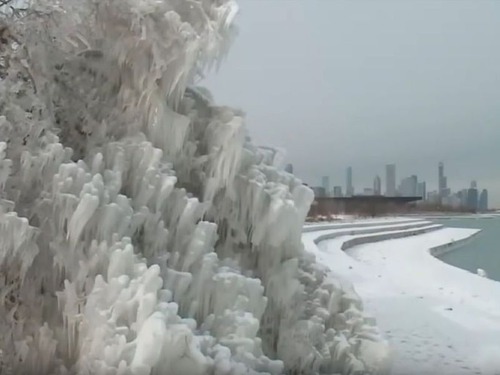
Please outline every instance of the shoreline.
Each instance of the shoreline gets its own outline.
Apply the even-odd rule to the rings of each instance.
[[[448,263],[443,261],[439,258],[440,256],[459,249],[465,245],[469,242],[474,240],[476,237],[482,233],[482,229],[478,229],[469,236],[455,241],[453,239],[449,242],[445,244],[435,246],[428,249],[429,253],[438,260],[448,265],[465,271],[470,272],[462,268],[454,266]],[[457,228],[460,229],[470,229],[468,228]]]
[[[401,239],[417,235],[421,235],[434,230],[438,230],[446,227],[445,225],[434,223],[427,217],[410,219],[407,217],[399,217],[391,218],[389,217],[384,220],[368,219],[364,219],[346,222],[341,221],[337,222],[321,223],[304,225],[302,234],[310,233],[327,232],[314,238],[313,242],[317,245],[323,241],[331,240],[340,236],[352,235],[354,238],[345,241],[342,245],[342,250],[346,251],[356,246],[390,240]],[[475,231],[467,237],[456,240],[452,239],[447,243],[436,245],[426,250],[438,260],[448,265],[473,274],[476,273],[450,264],[439,258],[443,255],[459,249],[483,233],[481,229],[465,228],[456,228],[467,230]],[[480,214],[479,217],[461,216],[462,219],[492,219],[499,216]],[[437,217],[432,219],[453,219],[458,217]],[[370,228],[378,228],[375,230],[370,230]]]

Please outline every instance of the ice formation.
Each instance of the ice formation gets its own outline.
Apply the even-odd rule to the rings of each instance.
[[[302,250],[301,230],[313,193],[296,178],[276,168],[276,151],[254,147],[246,133],[242,112],[215,105],[209,93],[195,85],[202,72],[226,53],[237,8],[231,0],[37,0],[0,17],[0,326],[1,374],[166,374],[179,375],[380,373],[386,368],[373,360],[373,353],[387,348],[369,319],[363,315],[360,300],[352,290],[346,290]]]
[[[477,275],[482,276],[480,277],[488,278],[488,274],[487,273],[484,269],[480,268],[478,268],[477,271]]]

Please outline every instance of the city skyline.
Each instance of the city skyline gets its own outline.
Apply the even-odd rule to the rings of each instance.
[[[384,177],[383,180],[377,172],[372,180],[372,185],[360,184],[356,184],[356,174],[354,168],[349,165],[346,169],[344,184],[330,176],[322,176],[322,182],[321,187],[325,194],[335,196],[370,195],[374,194],[379,195],[394,196],[398,195],[407,196],[422,196],[424,200],[435,200],[440,203],[452,205],[457,204],[457,199],[461,201],[461,205],[470,207],[469,201],[475,200],[475,208],[480,208],[486,201],[486,206],[493,206],[489,200],[489,190],[487,186],[483,185],[478,187],[477,180],[473,179],[468,184],[455,187],[448,185],[448,178],[445,163],[441,161],[437,163],[435,171],[436,188],[432,189],[433,184],[421,178],[415,174],[403,177],[398,174],[397,163],[386,164]],[[477,191],[475,198],[469,197],[471,188]],[[313,183],[312,186],[318,186]]]
[[[365,188],[373,188],[374,180],[377,176],[381,178],[381,191],[383,195],[391,196],[387,191],[387,167],[396,166],[395,175],[395,191],[397,191],[403,179],[413,176],[417,176],[419,182],[425,182],[425,188],[427,193],[435,191],[440,192],[439,176],[439,165],[443,163],[444,186],[452,192],[458,191],[464,188],[468,188],[472,182],[476,182],[479,186],[479,190],[486,189],[490,191],[489,187],[479,179],[475,178],[472,174],[469,179],[463,179],[463,173],[461,173],[459,178],[455,178],[447,172],[447,164],[443,162],[436,162],[433,168],[429,169],[423,176],[417,173],[413,173],[407,168],[401,173],[397,163],[390,163],[382,165],[379,169],[373,170],[372,173],[356,173],[357,169],[352,166],[345,167],[342,175],[342,170],[334,170],[333,173],[321,176],[316,180],[305,180],[299,175],[298,177],[303,179],[304,182],[311,186],[320,186],[325,187],[321,180],[321,178],[328,177],[331,192],[335,186],[341,186],[343,195],[346,191],[347,179],[348,172],[350,169],[351,183],[355,194],[361,194]]]
[[[471,180],[476,179],[489,188],[491,200],[500,207],[500,177],[497,166],[500,155],[500,114],[497,106],[500,101],[500,51],[497,47],[500,24],[500,2],[487,1],[471,2],[412,2],[379,1],[375,2],[307,1],[289,0],[285,11],[280,0],[267,1],[269,13],[262,14],[260,1],[242,0],[238,21],[239,35],[221,70],[208,75],[204,83],[212,91],[215,101],[244,109],[250,135],[257,144],[279,147],[286,150],[288,160],[294,164],[295,172],[304,182],[319,184],[320,175],[329,174],[332,180],[340,180],[345,191],[345,167],[353,166],[355,184],[368,187],[372,186],[374,174],[379,174],[384,185],[384,165],[392,161],[398,163],[398,174],[408,176],[415,174],[429,183],[428,190],[437,190],[435,166],[441,160],[447,165],[448,185],[453,188],[469,185]],[[306,40],[308,44],[308,54],[303,54],[296,46]],[[272,90],[262,91],[262,82],[267,82]],[[281,31],[275,32],[278,19]],[[315,61],[315,69],[311,69],[311,61]]]

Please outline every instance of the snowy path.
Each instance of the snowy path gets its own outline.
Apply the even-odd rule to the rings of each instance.
[[[392,345],[395,356],[393,375],[420,374],[424,375],[437,374],[483,374],[487,375],[500,373],[500,283],[485,279],[460,269],[448,265],[431,256],[428,249],[455,241],[463,240],[475,234],[477,230],[449,228],[439,228],[427,233],[406,238],[361,245],[344,252],[340,249],[346,241],[364,234],[336,236],[350,229],[344,226],[304,233],[303,237],[306,248],[315,253],[319,261],[329,266],[338,277],[353,284],[364,301],[366,312],[376,318],[379,326]],[[371,227],[364,226],[351,229],[378,232],[402,231],[401,226],[412,224],[408,221],[394,221],[371,222]],[[337,237],[321,241],[317,246],[313,244],[326,235]],[[415,226],[422,225],[426,222],[414,220]],[[403,229],[411,233],[412,229]]]

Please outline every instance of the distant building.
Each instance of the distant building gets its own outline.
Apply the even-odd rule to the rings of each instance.
[[[440,195],[441,197],[441,193],[446,184],[444,178],[444,163],[442,162],[441,161],[438,165],[438,192]]]
[[[340,186],[334,186],[333,191],[333,196],[336,197],[341,197],[343,196],[342,191],[342,187]]]
[[[441,162],[438,165],[438,193],[440,198],[440,202],[443,203],[443,198],[449,196],[450,191],[447,187],[447,178],[444,174],[444,164],[445,163]]]
[[[467,207],[468,209],[473,211],[477,211],[478,207],[478,190],[475,188],[472,188],[472,187],[468,189],[467,196]]]
[[[381,178],[377,175],[374,180],[373,189],[373,194],[376,195],[381,195]]]
[[[415,175],[413,175],[409,177],[410,179],[410,189],[409,191],[410,195],[408,196],[417,196],[418,181],[418,177]]]
[[[386,166],[386,188],[385,195],[389,197],[393,197],[396,196],[396,165],[394,164],[389,164],[387,165]]]
[[[312,191],[313,190],[315,198],[316,197],[326,197],[326,192],[324,188],[325,187],[319,186],[315,186],[317,187],[311,187]]]
[[[459,197],[461,202],[461,207],[467,207],[467,201],[468,193],[468,189],[462,189],[457,193],[457,197]]]
[[[412,176],[406,178],[402,180],[398,190],[399,190],[400,197],[401,196],[417,196],[417,191],[418,179],[416,175],[412,175]]]
[[[322,178],[322,182],[321,186],[323,187],[325,194],[325,196],[329,196],[330,194],[330,181],[329,176],[323,176]]]
[[[354,195],[353,176],[352,167],[348,167],[346,171],[346,196],[349,197],[353,196]]]
[[[422,197],[423,200],[426,200],[427,195],[426,188],[426,182],[424,181],[417,183],[417,192],[416,196]]]
[[[442,190],[442,197],[444,198],[449,197],[451,193],[451,189],[450,188],[446,188]]]
[[[294,168],[293,170],[293,165],[290,163],[285,166],[285,171],[291,174],[293,174]]]
[[[479,197],[478,210],[481,212],[486,212],[488,209],[488,191],[487,189],[483,189],[480,194]]]

